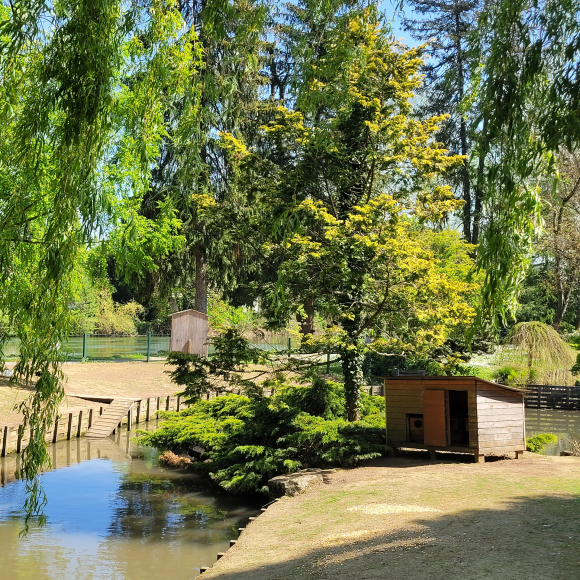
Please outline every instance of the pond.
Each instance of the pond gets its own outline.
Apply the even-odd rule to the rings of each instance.
[[[551,455],[560,455],[560,452],[569,450],[569,436],[580,440],[580,412],[576,411],[564,411],[548,409],[534,409],[528,408],[525,410],[526,422],[526,436],[529,437],[542,433],[552,433],[558,436],[558,442],[553,444],[547,445],[542,454]]]
[[[246,525],[250,516],[257,515],[260,505],[207,491],[197,476],[164,469],[158,466],[156,450],[138,447],[125,432],[104,440],[77,439],[51,445],[54,469],[41,476],[48,499],[45,528],[31,527],[28,537],[18,537],[22,527],[20,512],[25,493],[24,482],[17,478],[19,455],[11,455],[0,459],[1,476],[0,499],[0,578],[25,580],[53,580],[57,578],[74,578],[78,580],[150,580],[170,577],[174,580],[189,580],[197,575],[201,566],[214,564],[217,553],[227,550],[230,539],[237,538],[237,529]]]
[[[170,346],[170,336],[152,336],[148,339],[147,335],[127,336],[109,336],[87,335],[86,339],[82,336],[71,336],[63,347],[63,356],[70,361],[79,361],[83,359],[83,352],[88,360],[142,360],[146,358],[148,352],[153,359],[159,357],[164,358]],[[264,338],[252,338],[251,345],[264,350],[284,350],[288,348],[288,334],[283,333]],[[3,346],[4,357],[9,360],[16,360],[19,352],[19,339],[12,338],[7,340]],[[210,344],[209,351],[213,349]]]

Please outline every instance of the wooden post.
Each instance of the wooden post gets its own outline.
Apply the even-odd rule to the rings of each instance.
[[[52,441],[52,443],[56,443],[58,436],[59,418],[58,414],[55,419],[55,423]]]
[[[16,453],[20,453],[22,449],[21,448],[23,435],[24,433],[24,429],[22,425],[21,424],[18,428],[18,433],[17,442]]]
[[[88,428],[89,430],[92,426],[93,410],[93,408],[90,408],[89,411],[88,424]]]
[[[77,438],[81,437],[82,423],[83,412],[81,409],[79,412],[77,430]]]
[[[127,414],[127,430],[130,431],[131,429],[131,421],[132,419],[131,414],[131,410],[130,408]]]
[[[170,401],[171,397],[169,396],[167,396],[166,401],[166,410],[169,411],[170,409]]]
[[[180,410],[180,400],[181,396],[178,396],[177,398],[177,402],[176,411],[179,412]]]
[[[141,402],[140,400],[137,404],[137,407],[135,421],[136,424],[139,424],[140,420],[141,408]]]
[[[67,440],[70,440],[71,436],[72,422],[72,417],[73,417],[72,413],[69,413],[68,423],[67,436]]]
[[[327,374],[330,374],[330,351],[327,352],[326,366],[326,370]]]
[[[147,398],[146,413],[146,422],[149,422],[150,420],[150,398]]]
[[[157,411],[161,410],[160,409],[160,397],[157,397]]]
[[[1,455],[3,458],[6,454],[6,451],[8,436],[10,428],[7,426],[5,426],[4,429],[2,446]]]
[[[150,362],[151,341],[151,332],[148,332],[147,337],[147,362]]]

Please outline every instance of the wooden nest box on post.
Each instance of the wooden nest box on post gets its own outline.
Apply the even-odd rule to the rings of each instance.
[[[171,314],[172,322],[170,344],[170,351],[177,351],[192,354],[198,354],[206,357],[208,353],[207,341],[208,335],[208,316],[195,310],[190,309]]]
[[[502,455],[513,452],[518,459],[526,448],[524,405],[524,390],[498,384],[475,377],[419,376],[384,377],[385,388],[387,444],[394,449],[403,448],[422,449],[430,451],[433,460],[437,450],[473,454],[476,461],[484,461],[485,456]]]

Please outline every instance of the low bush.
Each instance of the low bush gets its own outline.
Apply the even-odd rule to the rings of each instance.
[[[536,453],[541,453],[544,449],[547,444],[554,443],[558,441],[558,439],[556,435],[548,433],[543,433],[526,439],[526,446],[527,450]]]
[[[341,385],[313,377],[310,384],[302,386],[283,385],[272,397],[229,395],[195,403],[181,413],[165,412],[161,415],[165,420],[156,432],[139,434],[141,443],[177,453],[189,453],[196,445],[206,450],[201,460],[193,464],[195,471],[208,475],[212,480],[231,493],[267,492],[267,481],[274,476],[299,470],[308,467],[351,466],[386,453],[384,422],[384,399],[362,394],[361,420],[350,424],[345,418],[344,391]]]

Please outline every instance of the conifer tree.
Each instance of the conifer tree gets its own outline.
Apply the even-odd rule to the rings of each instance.
[[[477,244],[479,235],[479,224],[482,207],[482,190],[477,187],[473,188],[469,159],[472,152],[472,137],[474,113],[465,107],[463,101],[469,87],[472,64],[470,48],[470,38],[477,23],[477,18],[482,4],[481,0],[409,0],[405,3],[415,11],[416,16],[403,18],[403,26],[417,40],[428,44],[429,57],[424,67],[426,81],[422,94],[426,102],[419,114],[428,116],[447,114],[449,117],[438,134],[438,138],[451,152],[465,156],[465,160],[457,173],[458,183],[461,192],[460,197],[464,202],[462,210],[463,234],[467,242]]]

